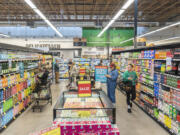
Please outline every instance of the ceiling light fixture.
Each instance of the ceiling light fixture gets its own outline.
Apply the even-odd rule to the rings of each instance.
[[[144,34],[136,37],[140,38],[138,37],[143,37],[149,35],[150,35],[157,32],[168,29],[169,28],[179,25],[180,25],[180,22],[179,22],[172,24],[158,29]],[[120,44],[127,42],[134,39],[135,38],[133,38],[120,42]]]
[[[63,37],[63,36],[57,29],[56,27],[55,29],[55,27],[44,15],[32,2],[31,0],[25,0],[25,1],[34,11],[35,12],[49,25],[57,34],[58,36]]]
[[[125,11],[134,1],[135,0],[128,0],[117,13],[112,19],[104,28],[98,35],[97,37],[101,37],[104,32],[118,19]]]
[[[11,36],[4,34],[0,33],[0,36],[7,37],[9,38]]]

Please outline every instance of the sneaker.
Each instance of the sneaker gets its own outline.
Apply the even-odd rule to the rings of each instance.
[[[132,113],[130,108],[129,110],[128,108],[128,113]]]
[[[113,103],[113,107],[116,107],[116,103]]]

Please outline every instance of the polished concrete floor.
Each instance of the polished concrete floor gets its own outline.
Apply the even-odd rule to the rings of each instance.
[[[127,113],[126,99],[124,95],[120,92],[117,89],[116,93],[116,97],[117,103],[116,105],[117,109],[116,115],[117,113],[117,119],[116,117],[118,127],[120,131],[121,135],[167,135],[169,134],[154,121],[137,107],[137,106],[133,105],[132,115]],[[53,117],[53,113],[52,111],[55,104],[62,91],[66,90],[66,82],[62,81],[61,82],[61,83],[57,85],[53,84],[52,87],[53,105],[48,104],[43,110],[43,112],[32,112],[31,108],[28,109],[22,114],[14,121],[1,133],[0,134],[3,135],[27,135],[31,133],[50,126],[52,125]]]

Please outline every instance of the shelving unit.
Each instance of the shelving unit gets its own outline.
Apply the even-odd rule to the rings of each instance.
[[[133,63],[139,79],[136,87],[137,93],[137,98],[135,102],[141,109],[158,123],[163,127],[168,130],[170,134],[179,134],[180,125],[180,109],[179,111],[180,105],[180,77],[178,74],[180,71],[180,57],[176,56],[174,52],[178,50],[179,44],[170,44],[166,45],[150,47],[146,47],[121,51],[113,52],[114,57],[119,58],[120,68],[120,72],[122,73],[126,70],[124,69],[129,63]],[[167,65],[167,60],[166,58],[170,57],[171,61],[171,65]],[[147,72],[142,71],[143,69]]]
[[[25,110],[27,109],[29,105],[33,102],[31,96],[34,89],[36,80],[35,81],[35,76],[40,73],[39,68],[45,67],[51,69],[52,67],[52,56],[48,55],[43,55],[43,52],[40,52],[39,50],[22,47],[0,44],[1,51],[0,58],[0,132],[5,128],[14,120]]]

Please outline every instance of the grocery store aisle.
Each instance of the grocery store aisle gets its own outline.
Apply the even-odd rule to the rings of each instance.
[[[120,92],[117,89],[116,93],[117,105],[117,124],[121,134],[122,135],[167,135],[169,134],[148,116],[137,107],[137,106],[133,105],[133,112],[134,113],[130,114],[127,113],[126,100],[125,96]],[[61,83],[57,85],[53,84],[52,87],[53,104],[52,106],[48,105],[44,108],[43,112],[40,113],[38,112],[33,113],[31,109],[30,108],[8,126],[6,130],[1,134],[4,135],[27,135],[30,133],[41,130],[41,129],[46,128],[52,125],[53,111],[53,107],[56,102],[57,99],[62,91],[66,90],[66,82],[61,82]]]
[[[44,107],[42,112],[32,112],[31,107],[30,107],[19,117],[14,121],[1,133],[0,134],[5,135],[27,135],[31,133],[35,132],[48,127],[51,126],[52,126],[53,116],[53,106],[54,106],[56,102],[58,97],[59,97],[60,93],[66,89],[66,82],[59,81],[62,83],[58,84],[54,84],[51,86],[52,92],[53,102],[52,107],[49,103],[48,105]]]
[[[123,95],[118,89],[116,92],[117,105],[116,103],[117,111],[116,110],[117,120],[117,124],[121,135],[169,135],[169,133],[167,132],[161,127],[153,120],[148,116],[140,109],[134,104],[133,105],[132,114],[129,114],[127,111],[126,99],[125,95]]]

